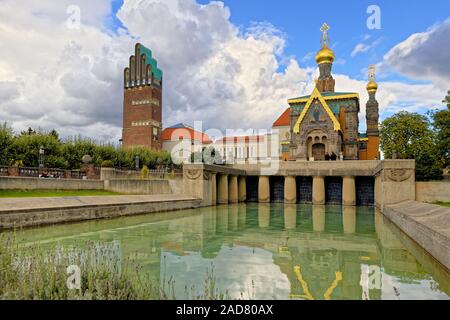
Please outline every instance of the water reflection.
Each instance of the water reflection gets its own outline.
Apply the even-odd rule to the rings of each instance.
[[[84,240],[101,241],[115,241],[120,244],[122,255],[136,258],[153,280],[162,283],[172,276],[177,297],[185,298],[185,286],[202,290],[206,271],[213,266],[218,288],[223,291],[228,291],[232,298],[269,299],[447,299],[450,291],[450,277],[448,272],[421,249],[405,237],[379,213],[370,208],[355,207],[268,204],[243,204],[119,219],[108,221],[99,221],[21,231],[18,235],[28,244],[37,242],[50,246],[57,244],[78,245]]]

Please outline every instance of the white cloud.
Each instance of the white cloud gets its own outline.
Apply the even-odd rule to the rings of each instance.
[[[296,59],[284,56],[286,36],[268,23],[254,24],[246,30],[241,30],[230,22],[230,10],[219,1],[201,5],[192,0],[126,0],[117,15],[126,29],[114,34],[104,27],[111,15],[110,0],[88,1],[29,1],[25,4],[10,0],[3,0],[0,9],[0,118],[12,123],[17,131],[30,127],[55,128],[63,135],[83,134],[102,140],[118,141],[121,133],[123,86],[122,72],[137,40],[150,47],[164,72],[164,126],[180,122],[204,121],[206,128],[268,128],[287,106],[286,102],[288,98],[310,93],[314,83],[312,79],[317,70],[301,67]],[[412,85],[382,82],[380,86],[380,102],[382,110],[398,109],[406,103],[417,109],[440,98],[438,90],[429,85]],[[344,75],[335,75],[338,90],[360,92],[362,107],[361,120],[364,124],[364,107],[366,99],[365,82],[352,79]],[[68,15],[65,9],[74,2],[81,7],[82,26],[80,30],[68,30],[65,25]],[[391,61],[397,56],[393,53],[385,59]],[[428,40],[420,43],[426,43],[436,34],[431,31]],[[409,52],[408,57],[418,50],[416,46]],[[279,68],[282,61],[285,68]]]
[[[424,32],[411,35],[410,37],[393,48],[385,55],[383,63],[386,67],[390,67],[407,76],[421,80],[431,81],[438,87],[444,91],[449,89],[450,77],[450,18],[444,22],[433,26]]]
[[[366,53],[370,50],[375,48],[384,40],[381,38],[379,38],[377,39],[371,43],[367,44],[363,42],[357,44],[353,50],[351,54],[351,57],[355,57],[357,55],[361,53]],[[364,40],[368,40],[370,37],[365,36],[364,39]]]

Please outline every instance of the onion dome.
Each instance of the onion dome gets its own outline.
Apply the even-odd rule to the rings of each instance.
[[[316,58],[317,65],[318,64],[324,64],[326,63],[331,64],[333,63],[335,59],[335,55],[333,51],[324,43],[321,50],[317,53]]]

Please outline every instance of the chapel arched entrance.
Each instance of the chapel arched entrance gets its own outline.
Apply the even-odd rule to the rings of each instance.
[[[314,161],[325,161],[326,148],[325,144],[321,143],[317,143],[312,146],[312,156],[314,159]]]

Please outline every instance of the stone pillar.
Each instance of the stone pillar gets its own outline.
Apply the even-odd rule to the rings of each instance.
[[[228,204],[229,201],[228,196],[228,175],[222,174],[220,174],[219,177],[218,191],[217,202],[219,204]]]
[[[343,209],[343,225],[344,233],[347,234],[354,234],[356,231],[356,206],[344,206]]]
[[[313,189],[312,191],[313,205],[324,205],[325,203],[325,180],[323,176],[314,176],[313,179]]]
[[[296,228],[297,208],[297,206],[293,204],[286,204],[285,207],[284,211],[285,227],[286,230],[292,230]]]
[[[239,202],[244,202],[247,200],[246,191],[246,178],[245,176],[241,176],[239,177],[238,186],[238,197]]]
[[[325,231],[326,213],[325,206],[323,205],[313,205],[312,211],[313,219],[313,230],[316,232],[321,232]]]
[[[82,164],[81,167],[81,171],[85,173],[86,177],[86,179],[91,180],[98,178],[95,172],[95,168],[93,164],[89,163],[87,164]]]
[[[115,168],[104,168],[102,167],[100,171],[100,180],[106,181],[104,180],[110,180],[116,178],[116,172]]]
[[[212,191],[212,204],[214,207],[217,203],[217,174],[213,173],[212,175],[211,173],[211,181],[212,187],[211,185]]]
[[[342,202],[344,206],[355,206],[356,204],[356,194],[355,177],[349,176],[344,176],[343,179],[343,190],[342,195],[343,197]]]
[[[19,176],[19,167],[17,166],[12,166],[8,167],[8,176]]]
[[[260,204],[261,203],[270,203],[270,184],[269,177],[267,176],[260,176],[259,179],[258,193],[260,194],[258,196]]]
[[[296,182],[296,178],[293,176],[286,176],[285,179],[285,186],[284,190],[285,194],[285,203],[288,204],[295,204],[297,201]]]
[[[238,203],[238,180],[237,176],[233,175],[231,175],[229,176],[228,195],[228,199],[229,203],[233,204]]]

